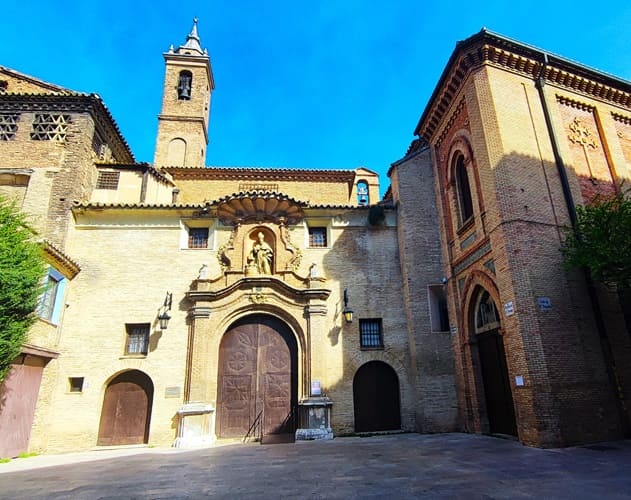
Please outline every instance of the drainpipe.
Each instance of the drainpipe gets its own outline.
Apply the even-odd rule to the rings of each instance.
[[[148,181],[149,175],[149,171],[148,167],[145,167],[142,174],[141,188],[140,199],[140,203],[144,203],[146,199]]]
[[[631,436],[631,430],[621,385],[618,377],[616,365],[597,294],[590,272],[586,267],[582,271],[587,285],[588,293],[597,329],[609,380],[614,390],[621,425],[625,437]],[[560,153],[558,137],[552,123],[551,116],[544,90],[545,82],[545,71],[548,65],[548,54],[543,52],[543,63],[535,81],[543,111],[547,129],[549,135],[567,209],[573,228],[577,228],[577,214],[573,197],[570,188],[566,169]]]

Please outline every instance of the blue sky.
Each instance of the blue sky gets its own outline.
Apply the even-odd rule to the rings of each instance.
[[[152,162],[163,81],[163,54],[170,45],[182,45],[197,15],[201,40],[210,53],[216,85],[213,96],[207,164],[215,166],[271,166],[305,168],[352,168],[363,165],[382,174],[382,192],[388,183],[385,173],[392,162],[404,156],[416,124],[457,41],[476,33],[483,27],[631,81],[631,2],[615,0],[600,5],[581,1],[531,2],[490,0],[460,4],[440,1],[296,0],[291,1],[211,0],[194,2],[61,0],[57,2],[41,1],[10,2],[2,8],[0,64],[75,90],[100,94],[111,111],[138,160]]]

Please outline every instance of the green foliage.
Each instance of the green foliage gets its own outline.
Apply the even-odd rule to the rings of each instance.
[[[35,233],[30,227],[26,218],[14,204],[0,197],[0,382],[4,379],[10,367],[11,361],[19,354],[29,328],[35,319],[34,311],[41,291],[41,282],[46,269],[39,245],[34,241]]]
[[[597,199],[591,204],[584,206],[577,206],[577,227],[568,231],[566,240],[562,250],[566,268],[588,268],[594,280],[615,287],[620,291],[631,289],[631,200],[628,196],[630,190],[622,191],[615,196],[607,199]]]

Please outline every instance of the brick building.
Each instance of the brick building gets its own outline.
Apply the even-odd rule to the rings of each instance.
[[[2,389],[0,455],[10,456],[27,449],[48,452],[130,443],[194,446],[252,434],[271,440],[294,435],[303,440],[363,431],[484,432],[514,435],[527,445],[550,446],[618,438],[628,430],[631,383],[630,338],[621,303],[606,290],[586,286],[584,275],[563,272],[559,250],[563,226],[570,223],[573,205],[612,191],[620,180],[631,177],[631,84],[483,30],[457,46],[416,128],[417,141],[390,169],[391,190],[379,201],[379,177],[369,169],[329,170],[205,167],[210,104],[214,81],[211,64],[194,25],[184,44],[165,53],[164,91],[153,165],[136,162],[110,114],[97,96],[76,93],[0,67],[0,192],[16,198],[25,211],[35,216],[51,266],[49,291],[27,345]],[[20,438],[8,442],[6,429]]]
[[[416,127],[417,138],[404,158],[392,166],[393,191],[399,191],[400,225],[407,202],[407,213],[423,211],[422,201],[405,195],[403,190],[433,177],[436,204],[440,222],[442,256],[445,268],[461,424],[466,431],[513,434],[525,443],[540,446],[554,446],[628,436],[631,389],[631,349],[628,323],[625,327],[624,311],[631,308],[608,290],[589,285],[581,272],[563,272],[560,251],[564,228],[573,222],[575,205],[589,202],[594,196],[612,194],[622,180],[631,178],[631,84],[540,50],[484,30],[457,45]],[[428,223],[417,218],[419,233]]]

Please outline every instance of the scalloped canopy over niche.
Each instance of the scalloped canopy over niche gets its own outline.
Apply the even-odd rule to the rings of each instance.
[[[306,204],[279,193],[263,192],[244,192],[225,197],[215,202],[217,216],[224,224],[233,225],[251,221],[261,222],[266,221],[277,223],[297,224],[304,216],[303,208]]]

